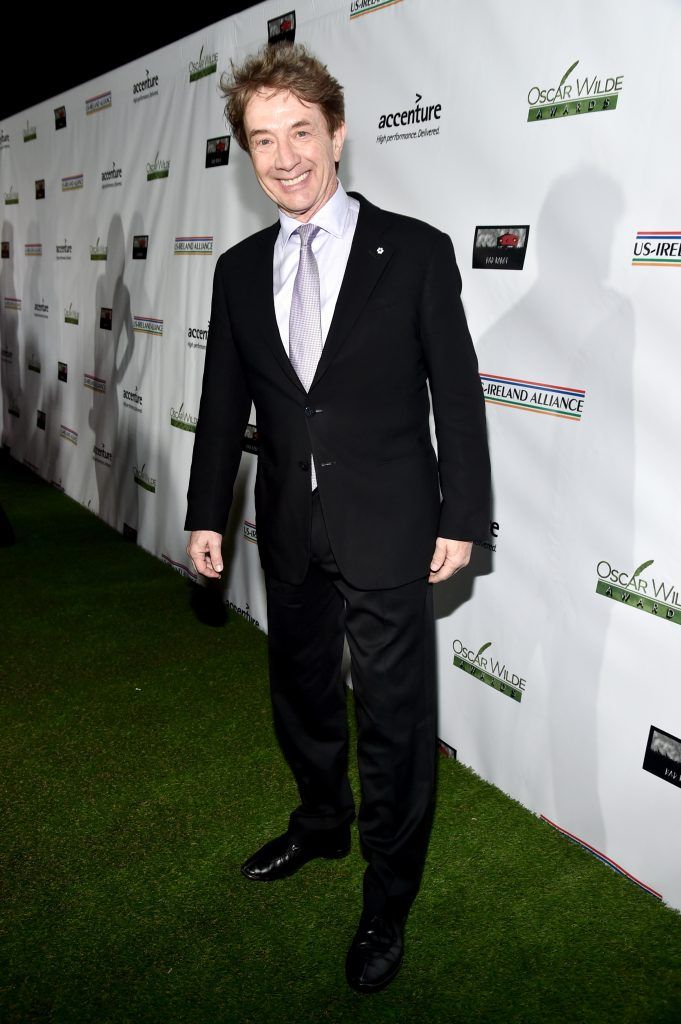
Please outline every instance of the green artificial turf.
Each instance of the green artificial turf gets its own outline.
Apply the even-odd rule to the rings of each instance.
[[[243,1024],[329,1022],[569,1022],[675,1024],[681,1021],[681,916],[605,866],[466,768],[440,759],[439,802],[424,883],[408,923],[403,970],[388,990],[362,997],[346,987],[343,962],[358,919],[363,866],[355,835],[351,857],[338,862],[314,861],[291,879],[269,885],[248,882],[238,866],[258,846],[284,829],[297,794],[274,740],[269,712],[265,636],[233,613],[211,625],[186,580],[118,535],[78,505],[4,456],[0,460],[0,501],[17,531],[17,545],[0,549],[1,706],[0,721],[0,854],[2,914],[0,925],[0,1022]]]

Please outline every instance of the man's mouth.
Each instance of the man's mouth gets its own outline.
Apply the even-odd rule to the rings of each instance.
[[[301,182],[309,175],[310,171],[308,170],[294,178],[288,179],[279,179],[281,184],[286,187],[290,187],[296,185]]]

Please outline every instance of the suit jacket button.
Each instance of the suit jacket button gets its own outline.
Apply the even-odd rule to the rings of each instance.
[[[304,412],[307,417],[311,417],[315,415],[316,410],[312,407],[309,406],[305,407]]]
[[[305,472],[309,471],[309,462],[305,461],[300,461],[298,464],[301,470],[305,471]]]

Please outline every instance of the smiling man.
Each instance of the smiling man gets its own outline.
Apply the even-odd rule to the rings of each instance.
[[[276,734],[301,796],[285,830],[245,860],[241,873],[255,882],[290,877],[312,858],[341,858],[349,853],[356,805],[348,779],[348,727],[341,665],[345,636],[349,646],[358,735],[357,754],[361,785],[358,825],[365,870],[359,924],[346,956],[346,980],[358,992],[376,992],[393,980],[402,963],[405,921],[421,882],[435,802],[437,729],[432,586],[468,565],[472,540],[486,536],[489,522],[489,469],[483,400],[476,359],[460,299],[461,282],[449,236],[420,221],[381,210],[356,193],[346,193],[336,175],[346,131],[342,87],[303,46],[266,47],[236,68],[225,83],[226,109],[237,142],[249,153],[259,185],[278,207],[278,222],[223,253],[216,266],[203,386],[188,495],[188,551],[198,571],[211,579],[223,572],[221,545],[251,406],[255,405],[260,445],[255,492],[258,545],[266,582],[271,699]],[[438,444],[437,457],[430,440],[430,392]]]

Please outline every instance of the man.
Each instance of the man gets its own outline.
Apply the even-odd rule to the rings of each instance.
[[[347,195],[335,174],[346,134],[342,89],[325,67],[300,46],[267,47],[235,69],[225,88],[228,115],[237,142],[249,153],[258,182],[279,209],[279,221],[222,254],[216,266],[203,387],[188,496],[188,551],[198,571],[212,579],[222,572],[221,544],[252,401],[255,405],[260,445],[255,491],[258,543],[267,589],[270,679],[275,731],[298,785],[301,803],[290,815],[288,829],[246,860],[241,871],[252,880],[270,881],[291,875],[313,857],[336,858],[347,855],[355,806],[347,775],[348,735],[341,665],[344,635],[348,637],[358,729],[358,757],[362,794],[358,817],[361,847],[368,864],[364,875],[362,917],[345,961],[348,983],[359,992],[377,992],[393,979],[402,961],[404,923],[420,884],[434,807],[437,742],[432,586],[468,564],[472,540],[486,534],[489,521],[489,470],[482,394],[474,353],[459,296],[461,283],[449,236],[419,221],[380,210],[359,195]],[[438,446],[437,459],[430,439],[428,384],[432,395]]]

